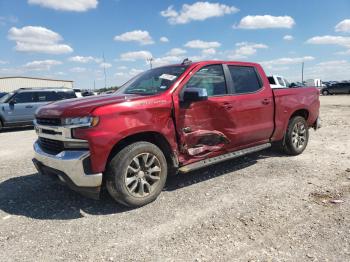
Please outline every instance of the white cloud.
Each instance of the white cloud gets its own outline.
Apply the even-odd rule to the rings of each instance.
[[[34,26],[27,26],[20,28],[12,27],[8,33],[8,38],[16,42],[15,50],[22,52],[44,53],[51,54],[59,54],[70,53],[74,50],[68,45],[60,43],[63,39],[59,34],[55,32],[44,27]]]
[[[216,54],[216,50],[213,48],[209,48],[207,49],[203,49],[202,51],[202,55],[205,56],[209,56],[214,55]]]
[[[213,48],[217,48],[221,46],[221,44],[220,43],[215,41],[211,42],[207,42],[200,40],[193,40],[188,42],[183,46],[190,48],[204,49]]]
[[[302,62],[313,61],[315,58],[311,56],[306,56],[302,57],[292,57],[294,58],[286,57],[277,59],[266,61],[260,62],[262,65],[268,67],[276,65],[280,66],[281,65],[290,65],[302,63]]]
[[[283,38],[283,40],[290,41],[294,40],[294,37],[291,35],[285,35]]]
[[[179,48],[172,48],[168,53],[167,51],[167,55],[170,56],[177,56],[182,55],[187,53],[187,51],[183,49]]]
[[[230,52],[228,52],[227,57],[234,60],[237,59],[244,59],[257,53],[258,49],[267,49],[268,47],[267,45],[259,43],[251,43],[245,42],[241,42],[236,44],[237,49],[234,50]]]
[[[335,31],[338,32],[343,32],[350,33],[350,19],[346,19],[342,21],[335,26]]]
[[[82,67],[73,67],[75,68],[71,68],[70,71],[70,72],[77,73],[82,73],[87,71],[87,69]]]
[[[41,60],[37,61],[34,61],[26,63],[26,64],[22,67],[28,70],[39,71],[46,71],[50,70],[52,66],[61,65],[62,63],[62,62],[55,60]]]
[[[129,76],[134,76],[139,74],[145,71],[141,69],[136,69],[132,68],[129,73],[131,75]]]
[[[94,9],[98,6],[98,1],[96,0],[28,0],[28,3],[34,5],[39,5],[43,7],[49,8],[57,10],[68,11],[82,12],[86,11],[90,9]]]
[[[116,41],[128,42],[133,41],[137,42],[143,45],[153,44],[154,42],[148,31],[137,30],[133,30],[135,31],[126,32],[120,35],[115,36],[114,39]]]
[[[18,18],[14,16],[0,16],[0,26],[7,26],[5,25],[12,23],[10,24],[16,23],[18,22]]]
[[[163,56],[165,57],[156,58],[155,57],[152,63],[152,65],[155,67],[157,67],[165,65],[177,63],[181,63],[183,59],[179,56]]]
[[[338,36],[324,35],[326,36],[316,36],[309,39],[307,41],[308,44],[327,45],[336,45],[343,46],[349,48],[350,48],[350,37]]]
[[[117,69],[120,70],[125,70],[129,68],[125,66],[124,66],[118,66]]]
[[[72,56],[74,57],[70,57],[68,60],[72,62],[81,63],[85,63],[94,62],[99,63],[103,60],[102,59],[93,57],[91,56]]]
[[[114,75],[114,77],[119,79],[120,81],[118,82],[122,82],[129,79],[130,78],[139,74],[145,71],[141,69],[137,69],[133,68],[131,69],[127,72],[116,72]]]
[[[350,71],[350,63],[346,60],[329,60],[331,61],[327,61],[319,63],[314,66],[305,68],[305,75],[309,78],[320,78],[324,80],[349,80],[349,76],[348,72]]]
[[[168,38],[163,36],[164,37],[160,37],[160,42],[165,43],[169,42],[169,39]]]
[[[8,64],[8,61],[0,60],[0,65],[3,65]]]
[[[240,10],[233,6],[229,6],[222,4],[218,3],[200,2],[196,2],[192,5],[188,4],[183,4],[181,11],[176,11],[173,6],[169,6],[165,11],[161,11],[161,15],[167,18],[170,24],[184,24],[188,23],[192,21],[202,21],[214,17],[219,17],[228,14],[236,13]]]
[[[120,55],[120,59],[124,61],[131,61],[142,60],[146,60],[153,57],[152,55],[153,54],[148,51],[135,51],[133,52],[129,52],[123,53]]]
[[[110,68],[112,67],[112,64],[104,62],[102,64],[101,62],[99,66],[101,67],[99,68],[107,68],[105,69]]]
[[[348,50],[335,53],[337,55],[350,55],[350,49]]]
[[[249,15],[243,18],[242,18],[238,26],[234,26],[234,28],[249,29],[257,29],[278,28],[292,28],[295,24],[295,22],[293,18],[289,16],[279,16],[263,15],[259,15],[253,16]]]

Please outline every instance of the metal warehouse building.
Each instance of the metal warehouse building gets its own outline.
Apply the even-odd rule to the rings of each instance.
[[[49,79],[41,78],[23,77],[17,76],[19,77],[0,77],[0,92],[11,92],[17,89],[22,88],[43,88],[47,87],[68,88],[73,88],[73,81],[67,80],[61,80]]]

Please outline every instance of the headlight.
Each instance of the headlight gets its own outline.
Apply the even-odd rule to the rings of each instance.
[[[95,126],[97,125],[99,121],[98,117],[87,116],[85,117],[80,117],[66,118],[62,119],[62,121],[63,125],[67,126],[76,127],[90,127]]]

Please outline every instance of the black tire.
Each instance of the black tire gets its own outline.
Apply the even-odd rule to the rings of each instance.
[[[0,120],[0,132],[1,132],[3,128],[3,124],[1,118]]]
[[[147,142],[136,142],[124,148],[115,155],[108,164],[106,174],[106,186],[109,193],[114,200],[124,205],[131,207],[139,207],[147,204],[155,200],[161,192],[165,184],[167,177],[167,164],[166,159],[162,151],[154,144]],[[147,158],[148,156],[155,157],[151,165],[147,166],[152,160]],[[137,185],[132,192],[132,189],[136,183]],[[150,172],[150,169],[159,170]],[[132,182],[127,185],[128,180]],[[146,157],[146,161],[144,161],[144,157]],[[149,186],[146,186],[146,181]]]
[[[302,153],[305,149],[308,143],[309,137],[309,129],[306,121],[304,117],[298,116],[294,116],[296,117],[291,118],[289,122],[285,136],[282,145],[282,149],[284,153],[291,155],[298,155]]]
[[[322,93],[322,95],[326,96],[329,95],[329,91],[327,90],[323,90]]]

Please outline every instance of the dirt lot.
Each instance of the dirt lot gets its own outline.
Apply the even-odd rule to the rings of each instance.
[[[310,142],[305,152],[298,157],[287,157],[268,150],[236,160],[230,161],[186,175],[180,175],[169,180],[166,188],[157,201],[142,208],[131,210],[116,204],[106,195],[101,202],[87,199],[37,174],[31,162],[32,146],[35,136],[32,130],[13,130],[0,133],[0,261],[50,261],[55,260],[102,261],[311,261],[350,261],[350,96],[321,96],[323,128],[316,132],[310,131]]]

